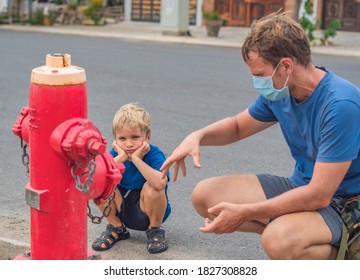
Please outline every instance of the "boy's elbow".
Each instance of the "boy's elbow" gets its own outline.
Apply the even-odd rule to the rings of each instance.
[[[160,180],[153,185],[151,186],[156,190],[160,191],[164,190],[165,187],[167,183],[167,180]]]

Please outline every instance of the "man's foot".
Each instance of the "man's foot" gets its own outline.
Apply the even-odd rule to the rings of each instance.
[[[168,244],[166,240],[165,239],[165,230],[161,228],[157,227],[153,227],[151,228],[146,230],[146,234],[148,239],[147,248],[149,252],[149,253],[153,254],[162,252],[168,249]]]
[[[119,227],[114,227],[113,225],[109,224],[108,224],[105,231],[93,242],[92,247],[94,250],[99,251],[104,251],[109,249],[112,248],[115,243],[121,240],[124,240],[129,238],[130,237],[130,233],[128,231],[125,226]]]

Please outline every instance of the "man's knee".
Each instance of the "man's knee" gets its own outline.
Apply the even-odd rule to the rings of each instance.
[[[204,180],[204,181],[199,182],[195,187],[192,193],[191,198],[193,206],[198,213],[203,217],[207,217],[208,213],[207,212],[208,206],[206,202],[207,202],[207,198],[209,194],[210,193],[206,193],[207,181],[208,180]]]
[[[264,249],[267,254],[271,259],[284,260],[289,260],[297,258],[297,253],[299,249],[299,243],[296,244],[289,234],[288,230],[284,229],[280,227],[274,228],[276,227],[267,226],[263,232],[261,241]]]

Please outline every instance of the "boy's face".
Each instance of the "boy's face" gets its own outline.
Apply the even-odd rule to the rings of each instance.
[[[141,130],[139,127],[135,128],[132,128],[128,126],[124,126],[122,129],[116,132],[116,142],[122,150],[126,152],[129,157],[131,157],[132,153],[141,147],[144,141],[148,141],[150,139]]]

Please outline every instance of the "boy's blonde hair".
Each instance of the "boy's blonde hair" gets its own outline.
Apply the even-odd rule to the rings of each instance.
[[[115,115],[113,119],[112,128],[113,135],[116,136],[116,132],[120,131],[125,125],[133,129],[139,128],[147,137],[150,132],[150,117],[148,113],[144,109],[140,107],[135,103],[129,103],[119,108]]]

